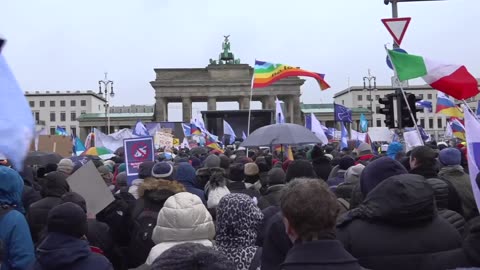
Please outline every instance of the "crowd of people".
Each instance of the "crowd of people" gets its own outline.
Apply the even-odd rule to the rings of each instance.
[[[195,269],[227,270],[322,269],[459,269],[480,267],[480,218],[469,177],[464,146],[449,147],[445,144],[430,143],[405,153],[400,143],[392,143],[382,153],[374,153],[370,144],[362,143],[354,149],[337,150],[331,145],[319,145],[294,149],[294,160],[285,160],[277,153],[262,149],[226,149],[224,153],[213,151],[174,150],[174,155],[159,154],[156,161],[143,162],[139,167],[138,178],[129,183],[122,154],[109,160],[92,160],[116,200],[96,215],[89,213],[85,199],[71,189],[66,179],[83,165],[64,158],[59,163],[38,167],[27,166],[17,173],[6,161],[0,163],[0,270],[27,269],[43,270],[130,269],[184,270]]]

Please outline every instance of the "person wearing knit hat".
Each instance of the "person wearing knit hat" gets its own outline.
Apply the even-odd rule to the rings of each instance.
[[[357,158],[357,163],[361,163],[365,165],[365,163],[369,162],[371,159],[375,157],[372,153],[372,148],[370,144],[363,142],[356,148]]]
[[[452,185],[458,194],[461,202],[461,209],[466,220],[468,220],[478,214],[478,212],[469,175],[465,173],[464,169],[461,165],[461,154],[460,150],[453,148],[446,148],[441,150],[438,158],[441,164],[445,166],[439,170],[438,177],[443,180]]]
[[[198,158],[193,156],[193,157],[190,158],[190,162],[192,166],[192,168],[193,166],[195,170],[199,169],[201,166],[201,160]]]
[[[87,219],[85,211],[79,206],[71,202],[66,202],[55,207],[49,212],[47,222],[47,234],[45,238],[38,247],[35,261],[32,269],[38,270],[49,269],[98,269],[102,270],[113,269],[111,264],[105,256],[92,253],[88,242],[84,240],[87,230]]]
[[[219,156],[212,154],[207,157],[204,162],[204,167],[209,168],[219,168],[220,166],[221,161]]]
[[[327,180],[327,183],[333,192],[335,192],[336,187],[344,182],[345,176],[346,171],[351,167],[355,165],[355,162],[353,158],[349,156],[343,156],[339,161],[338,168],[337,172],[335,176]]]
[[[388,157],[382,157],[371,162],[364,168],[360,177],[360,187],[361,193],[365,196],[379,184],[389,177],[402,174],[407,174],[408,172],[402,164],[395,160],[391,159]]]
[[[247,188],[254,188],[255,190],[259,191],[261,185],[259,181],[259,169],[257,164],[253,162],[249,163],[246,163],[244,167],[245,181]]]
[[[336,197],[344,199],[348,202],[350,202],[354,188],[358,185],[361,173],[365,167],[363,164],[358,164],[356,165],[351,167],[347,169],[345,173],[344,182],[340,184],[336,187],[335,191]]]
[[[280,206],[280,199],[284,189],[285,185],[285,172],[280,168],[272,168],[268,173],[267,186],[266,190],[258,202],[258,207],[262,210],[270,206]]]
[[[257,164],[255,163],[246,163],[244,167],[244,172],[245,176],[255,176],[259,174],[259,168]]]
[[[115,186],[112,183],[113,178],[113,174],[110,171],[106,166],[101,166],[97,168],[98,171],[102,177],[104,181],[111,191],[114,190]]]
[[[63,159],[58,163],[57,170],[58,171],[64,173],[67,175],[71,175],[74,167],[74,163],[69,159]]]
[[[152,177],[159,179],[169,180],[173,180],[173,172],[174,168],[173,167],[170,163],[166,162],[159,162],[155,164],[152,169]]]
[[[286,183],[287,183],[294,179],[295,178],[303,177],[312,178],[317,178],[317,176],[315,172],[311,163],[306,160],[295,160],[289,165],[287,170],[285,179]]]

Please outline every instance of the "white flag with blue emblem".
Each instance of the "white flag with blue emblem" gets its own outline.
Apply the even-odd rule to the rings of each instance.
[[[478,209],[480,209],[480,188],[479,190],[480,182],[480,132],[480,124],[478,120],[472,115],[468,109],[469,108],[463,107],[465,119],[465,130],[467,146],[467,154],[468,166],[472,189]]]
[[[143,123],[139,120],[136,124],[133,130],[133,135],[140,137],[150,136],[147,129]]]
[[[32,112],[26,99],[7,63],[2,54],[0,52],[0,153],[7,157],[15,168],[19,169],[23,168],[23,163],[31,144],[34,134],[35,126]]]

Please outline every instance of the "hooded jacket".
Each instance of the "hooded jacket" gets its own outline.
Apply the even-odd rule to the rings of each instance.
[[[195,187],[196,173],[195,169],[188,163],[186,162],[182,162],[177,166],[176,175],[175,179],[180,183],[184,185],[185,189],[189,192],[196,195],[201,199],[204,204],[206,204],[205,192],[202,190]]]
[[[464,257],[454,257],[455,253],[461,254],[462,239],[459,233],[446,221],[438,216],[434,200],[434,191],[422,176],[407,174],[403,174],[390,177],[380,183],[368,193],[367,197],[359,207],[348,212],[340,218],[337,227],[337,239],[343,242],[345,249],[358,259],[361,266],[370,269],[420,269],[424,270],[437,269],[440,264],[443,270],[462,266]]]
[[[187,242],[199,243],[208,246],[213,246],[212,241],[215,235],[215,228],[210,214],[198,196],[192,194],[187,192],[181,192],[172,196],[165,202],[164,206],[160,211],[157,219],[157,223],[152,235],[152,240],[156,245],[152,248],[145,264],[151,265],[155,259],[159,256],[166,250],[175,245]]]
[[[45,180],[44,185],[42,192],[44,198],[32,204],[27,214],[27,220],[28,220],[32,235],[32,237],[35,243],[40,239],[40,234],[43,229],[47,223],[48,212],[54,207],[58,205],[62,202],[61,196],[67,192],[69,192],[70,188],[66,180],[68,176],[61,172],[51,172],[45,176]]]
[[[88,242],[71,236],[59,233],[49,233],[47,236],[37,249],[37,259],[32,268],[34,270],[64,270],[62,269],[77,270],[93,269],[100,270],[113,270],[112,266],[106,257],[91,252]]]
[[[241,270],[256,269],[260,264],[260,256],[256,253],[261,251],[255,244],[257,237],[259,226],[263,218],[263,214],[248,195],[236,193],[232,193],[224,196],[219,203],[217,210],[217,229],[216,244],[215,248],[223,254],[230,260],[236,264],[236,269]]]
[[[478,215],[478,211],[473,193],[472,188],[470,181],[469,175],[465,173],[462,166],[458,165],[452,166],[445,166],[439,170],[438,177],[451,183],[457,192],[459,196],[462,203],[462,208],[464,217],[468,220]]]
[[[5,252],[1,268],[2,270],[19,269],[25,269],[34,259],[34,249],[27,222],[24,216],[21,212],[23,211],[21,198],[23,186],[23,180],[17,172],[4,166],[0,166],[0,205],[7,205],[11,207],[10,211],[0,217],[0,241],[3,242]]]

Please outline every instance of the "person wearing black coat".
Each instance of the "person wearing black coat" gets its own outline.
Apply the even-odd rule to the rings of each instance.
[[[27,214],[27,218],[34,243],[37,243],[41,236],[42,231],[46,225],[49,211],[54,207],[58,205],[62,202],[61,196],[71,189],[66,181],[67,175],[63,173],[59,172],[50,172],[45,176],[45,180],[44,185],[42,191],[44,198],[36,202],[31,205]]]
[[[289,239],[294,243],[293,247],[289,250],[285,259],[280,268],[286,270],[312,270],[316,269],[335,270],[359,270],[361,268],[356,259],[346,251],[341,242],[335,239],[335,225],[337,216],[340,210],[337,203],[335,195],[331,192],[326,184],[316,179],[310,179],[300,178],[292,181],[285,187],[285,191],[281,198],[281,210],[284,217],[284,221]]]
[[[25,166],[22,172],[18,172],[24,181],[24,187],[22,195],[22,202],[24,207],[26,211],[28,211],[31,204],[42,199],[41,194],[40,192],[41,188],[39,184],[35,182],[34,177],[34,172],[32,168],[27,166]]]
[[[86,214],[81,207],[71,202],[67,202],[54,207],[48,214],[47,234],[45,238],[38,247],[35,261],[30,269],[33,270],[59,270],[63,269],[76,270],[94,269],[99,270],[114,270],[108,259],[101,255],[93,253],[90,249],[88,242],[82,239],[87,232],[87,221]]]
[[[425,180],[423,176],[408,174],[393,176],[383,181],[370,191],[361,205],[342,216],[337,225],[337,237],[354,257],[358,259],[362,267],[374,270],[379,269],[412,269],[420,269],[424,270],[435,269],[448,269],[469,266],[462,251],[462,238],[456,229],[444,219],[438,216],[432,187]]]
[[[280,198],[282,193],[282,191],[285,185],[285,172],[280,168],[273,168],[268,172],[266,184],[267,188],[265,194],[258,200],[258,205],[261,210],[265,209],[270,206],[279,206],[280,202]]]

